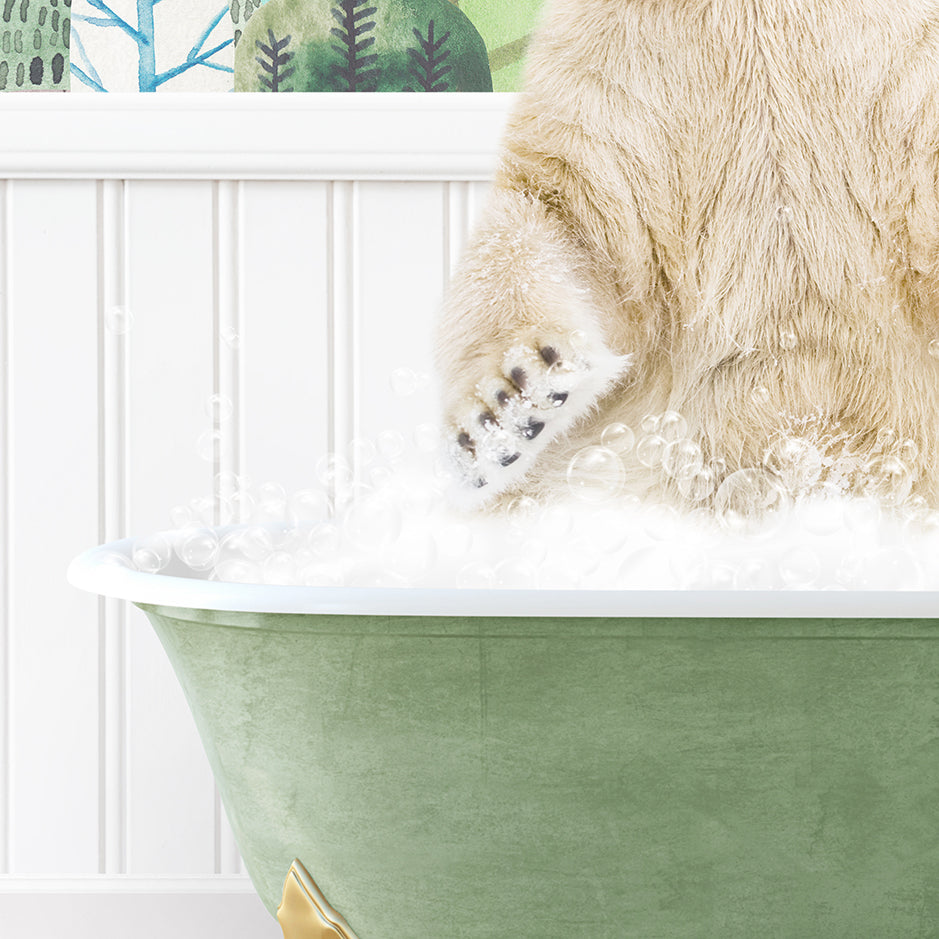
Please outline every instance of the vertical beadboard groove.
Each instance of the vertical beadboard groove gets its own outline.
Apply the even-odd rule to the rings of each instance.
[[[358,349],[360,332],[359,315],[359,247],[358,240],[359,184],[354,181],[335,181],[329,184],[328,200],[329,306],[329,375],[330,397],[329,448],[331,453],[351,459],[350,445],[359,433],[359,360]],[[347,495],[340,482],[333,492],[333,498],[340,503]],[[358,467],[353,467],[356,476]]]
[[[98,212],[99,450],[99,534],[103,542],[125,537],[128,512],[127,469],[128,430],[127,425],[129,386],[127,343],[130,333],[119,325],[122,317],[113,313],[121,309],[125,318],[133,315],[127,310],[126,187],[123,180],[104,180],[98,182]],[[99,869],[101,874],[121,874],[126,872],[126,654],[125,643],[126,603],[103,597],[99,602],[99,747],[100,769],[99,806]]]
[[[216,434],[214,494],[216,498],[216,525],[222,522],[219,500],[229,498],[233,493],[232,479],[242,472],[240,427],[242,410],[240,344],[237,338],[241,336],[242,274],[241,252],[244,239],[242,227],[243,186],[240,181],[216,181],[213,188],[213,264],[214,272],[213,295],[213,392],[230,405],[233,413],[229,416],[216,410],[213,416],[213,429]],[[215,874],[237,874],[240,869],[240,855],[224,813],[217,784],[214,790]]]
[[[13,183],[4,179],[0,184],[0,679],[2,686],[0,693],[0,791],[0,874],[11,874],[13,809],[12,796],[11,725],[13,680],[11,646],[11,523],[12,499],[10,437],[11,392],[12,388],[11,375],[12,357],[10,348],[9,303],[11,284],[11,190]]]
[[[463,181],[445,182],[444,205],[444,284],[447,284],[464,252],[471,223],[470,207],[471,203],[471,184]]]

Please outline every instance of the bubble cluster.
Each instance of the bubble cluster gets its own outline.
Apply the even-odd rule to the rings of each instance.
[[[710,456],[682,413],[670,410],[644,416],[634,428],[618,421],[604,427],[594,442],[572,454],[566,473],[566,492],[546,503],[524,494],[497,503],[498,511],[465,515],[447,502],[452,470],[442,456],[440,427],[424,422],[407,434],[391,429],[349,441],[340,453],[324,454],[309,470],[306,486],[290,491],[275,481],[254,482],[242,474],[218,473],[211,494],[195,498],[169,512],[173,529],[135,540],[126,555],[115,553],[107,563],[148,573],[198,577],[227,582],[332,587],[498,589],[670,589],[717,590],[922,589],[939,582],[939,515],[922,497],[912,495],[919,448],[901,432],[882,430],[864,456],[831,446],[806,431],[776,434],[753,464],[738,469]],[[391,373],[392,390],[404,398],[424,390],[428,378],[406,368]],[[217,429],[232,417],[232,401],[215,394],[205,401],[205,410]],[[629,490],[632,476],[658,482],[666,502],[641,501]],[[206,460],[218,459],[221,436],[216,428],[201,437],[197,448]]]

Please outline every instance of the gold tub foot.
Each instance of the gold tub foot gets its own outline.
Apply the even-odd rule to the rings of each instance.
[[[295,859],[284,883],[283,897],[277,912],[277,917],[286,939],[356,939],[355,935],[342,916],[331,907],[301,862]]]

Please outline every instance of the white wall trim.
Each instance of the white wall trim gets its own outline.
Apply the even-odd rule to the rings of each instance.
[[[243,875],[219,875],[197,878],[151,877],[126,875],[116,876],[38,876],[0,876],[0,895],[93,894],[102,895],[175,895],[238,894],[254,894],[255,890],[249,878]]]
[[[282,939],[282,932],[276,920],[265,909],[246,878],[215,877],[210,880],[119,878],[0,878],[0,930],[5,939],[123,939],[129,936],[139,939],[205,939],[210,936],[231,939]]]
[[[492,176],[507,115],[517,96],[503,93],[441,94],[324,94],[272,95],[218,94],[0,95],[0,178],[108,179],[115,178],[397,180],[486,180]]]

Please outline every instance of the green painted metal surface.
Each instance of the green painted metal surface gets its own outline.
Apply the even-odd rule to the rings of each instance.
[[[274,912],[290,862],[297,856],[361,939],[512,939],[740,937],[929,937],[939,935],[939,625],[933,621],[535,619],[407,618],[233,614],[145,607],[169,654],[194,712],[247,866],[264,903]]]

